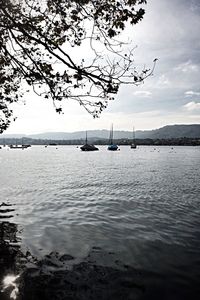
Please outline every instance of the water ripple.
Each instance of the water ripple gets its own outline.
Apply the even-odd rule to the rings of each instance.
[[[1,180],[0,192],[5,201],[16,205],[17,214],[13,216],[16,222],[23,227],[22,243],[34,253],[56,251],[80,255],[87,252],[93,246],[98,245],[105,249],[118,251],[122,258],[130,263],[148,265],[156,264],[156,258],[163,266],[162,259],[166,259],[165,267],[173,269],[183,261],[175,252],[177,247],[179,254],[186,258],[185,264],[196,263],[197,259],[196,253],[200,246],[200,227],[199,214],[200,188],[199,184],[200,166],[200,151],[198,147],[174,147],[173,154],[169,147],[156,147],[157,151],[150,147],[141,147],[133,152],[128,147],[124,147],[117,153],[108,153],[105,147],[100,147],[101,151],[97,153],[82,153],[74,147],[60,147],[58,152],[54,148],[33,147],[27,152],[1,151],[1,168],[0,172]],[[169,255],[173,261],[163,256],[162,252]],[[195,255],[191,260],[191,253]]]

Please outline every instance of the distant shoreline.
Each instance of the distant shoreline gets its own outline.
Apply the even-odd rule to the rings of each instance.
[[[18,139],[12,138],[1,138],[0,141],[0,145],[22,145],[20,144],[28,145],[26,144],[35,145],[47,145],[51,146],[62,145],[82,145],[86,142],[85,141],[84,139],[68,140],[63,140],[41,139],[37,139],[25,138],[21,139],[17,138]],[[174,146],[200,146],[200,138],[182,138],[160,139],[151,139],[147,138],[149,139],[137,139],[135,140],[137,145],[140,146]],[[106,139],[91,139],[93,140],[88,140],[88,143],[96,145],[108,145],[110,140]],[[115,143],[121,146],[124,145],[131,145],[132,141],[131,139],[115,139]],[[50,145],[50,144],[54,144],[55,145]]]

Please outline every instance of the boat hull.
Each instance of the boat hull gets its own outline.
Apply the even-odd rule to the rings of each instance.
[[[131,144],[131,149],[136,149],[137,148],[136,144]]]
[[[79,148],[83,151],[98,151],[99,149],[93,145],[86,144],[82,146]]]
[[[110,145],[109,145],[107,149],[110,151],[117,151],[118,150],[118,146],[114,144]]]
[[[28,145],[26,146],[27,145],[18,146],[20,145],[10,145],[9,148],[12,149],[26,149],[31,146]]]

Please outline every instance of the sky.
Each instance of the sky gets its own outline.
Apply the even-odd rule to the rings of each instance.
[[[68,100],[63,104],[64,114],[60,115],[55,112],[52,102],[38,97],[32,93],[25,96],[26,105],[19,104],[14,107],[14,112],[17,117],[16,121],[12,123],[6,134],[21,133],[27,134],[47,132],[71,132],[83,130],[105,129],[109,129],[112,122],[115,130],[132,130],[133,125],[136,130],[148,130],[162,127],[166,125],[181,124],[200,124],[200,40],[199,36],[200,20],[200,0],[148,0],[146,7],[146,13],[142,22],[133,27],[129,27],[126,33],[137,47],[134,53],[134,58],[137,65],[145,65],[151,68],[154,58],[158,58],[158,60],[153,76],[147,78],[143,84],[139,86],[122,86],[115,100],[110,102],[109,107],[105,110],[98,119],[94,119],[80,106],[72,101]]]

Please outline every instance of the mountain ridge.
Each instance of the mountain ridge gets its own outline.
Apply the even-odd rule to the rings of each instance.
[[[149,130],[143,130],[145,131],[139,130],[135,131],[135,137],[138,139],[158,139],[181,138],[200,138],[200,124],[180,125],[174,124],[176,125],[167,125],[163,127],[157,129]],[[76,131],[74,132],[47,132],[36,134],[0,134],[0,138],[24,138],[40,139],[63,140],[70,140],[85,139],[86,131]],[[103,129],[101,130],[88,130],[87,133],[88,138],[97,139],[109,139],[109,130]],[[133,135],[133,131],[119,130],[114,130],[114,139],[120,139],[124,138],[128,139],[132,139]]]

